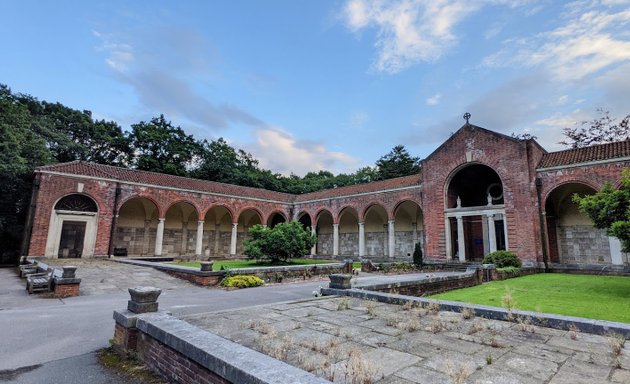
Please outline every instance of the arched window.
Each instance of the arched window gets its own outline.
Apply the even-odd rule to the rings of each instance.
[[[78,194],[72,194],[65,197],[58,201],[55,206],[55,210],[75,211],[82,212],[96,212],[98,211],[96,203],[90,198],[84,195]]]

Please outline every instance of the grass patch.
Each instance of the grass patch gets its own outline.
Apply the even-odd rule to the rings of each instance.
[[[248,268],[282,266],[303,265],[325,264],[336,263],[336,261],[326,260],[302,259],[294,259],[284,263],[274,263],[255,260],[218,261],[215,261],[213,265],[213,271],[219,271],[223,266],[223,269]],[[200,268],[200,262],[196,261],[192,261],[190,262],[177,262],[172,264]],[[359,268],[361,263],[357,263]]]
[[[166,382],[152,372],[140,361],[132,357],[126,358],[122,358],[117,354],[115,352],[111,346],[98,351],[97,356],[98,360],[101,365],[114,372],[118,375],[124,377],[129,382],[140,382],[148,384],[166,384]]]
[[[479,286],[456,290],[432,296],[433,298],[502,307],[502,299],[507,290],[516,304],[516,309],[581,317],[630,323],[630,311],[628,311],[628,299],[630,295],[630,278],[619,276],[600,276],[547,273],[532,275],[501,281],[487,283]]]

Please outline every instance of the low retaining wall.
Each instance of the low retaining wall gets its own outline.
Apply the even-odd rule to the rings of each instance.
[[[166,378],[170,382],[185,383],[234,383],[279,384],[290,383],[321,384],[330,382],[290,365],[201,329],[164,313],[135,314],[128,311],[114,311],[116,323],[114,342],[120,349],[133,353],[154,371]]]
[[[195,284],[205,286],[211,286],[218,285],[221,281],[228,273],[232,275],[251,275],[259,277],[265,281],[274,283],[281,282],[286,279],[294,279],[299,278],[306,279],[313,276],[352,272],[352,263],[346,263],[316,264],[306,265],[267,267],[233,269],[217,271],[202,271],[198,268],[177,265],[124,258],[125,259],[113,259],[118,262],[143,266],[157,269],[179,278],[187,280]]]

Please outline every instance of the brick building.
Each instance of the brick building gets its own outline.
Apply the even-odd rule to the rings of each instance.
[[[425,257],[435,259],[481,260],[486,253],[500,249],[511,249],[525,262],[548,261],[563,263],[628,265],[628,255],[621,253],[619,241],[594,228],[590,220],[578,211],[570,197],[575,193],[592,194],[608,182],[619,186],[622,171],[630,166],[630,141],[626,141],[549,153],[534,140],[519,140],[467,123],[423,161],[421,174],[299,195],[290,194],[75,161],[37,168],[28,231],[30,238],[25,247],[27,255],[54,257],[91,257],[106,256],[123,249],[131,256],[161,256],[239,257],[249,227],[256,224],[272,225],[289,220],[298,220],[317,234],[318,240],[311,253],[321,257],[387,260],[409,258],[417,241],[422,244]]]

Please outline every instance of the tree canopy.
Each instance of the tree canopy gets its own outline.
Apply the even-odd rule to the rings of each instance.
[[[617,123],[616,119],[611,117],[609,112],[602,109],[597,109],[600,116],[590,121],[582,121],[577,127],[567,127],[563,129],[563,133],[566,139],[558,143],[573,148],[579,148],[594,145],[626,140],[630,140],[630,115],[625,116],[621,121]]]
[[[412,157],[403,145],[397,145],[388,153],[376,161],[377,176],[379,180],[381,180],[410,175],[415,174],[420,172],[420,159],[417,157]]]
[[[621,241],[624,252],[630,252],[630,170],[626,169],[623,174],[620,188],[616,189],[610,184],[606,184],[599,193],[582,197],[578,195],[574,195],[573,199],[579,205],[579,209],[591,218],[596,228],[606,229],[609,236],[617,237]]]

